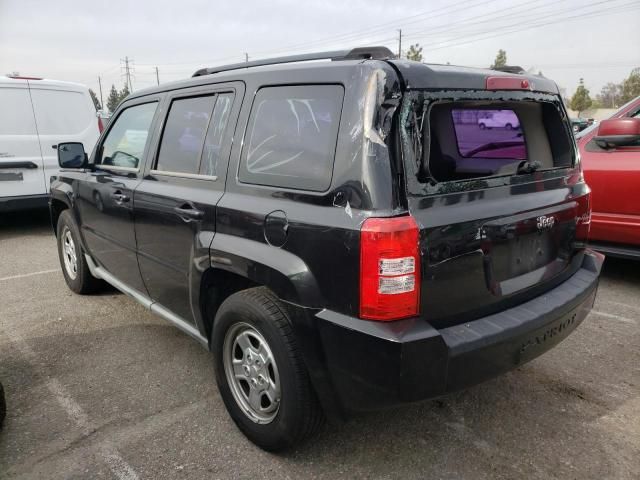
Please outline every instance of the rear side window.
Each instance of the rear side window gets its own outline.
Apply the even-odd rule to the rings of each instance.
[[[176,173],[198,174],[200,165],[200,160],[209,123],[216,99],[215,95],[176,99],[172,102],[163,133],[157,163],[155,170]]]
[[[102,145],[102,153],[99,163],[105,166],[111,166],[123,168],[138,168],[146,146],[150,127],[157,107],[157,102],[127,107],[115,120]]]
[[[16,88],[4,88],[0,87],[0,135],[36,135],[35,123],[28,89]]]
[[[319,191],[325,191],[330,185],[344,92],[343,87],[336,85],[309,85],[261,88],[258,92],[253,104],[242,154],[239,176],[239,181],[270,186]]]
[[[220,170],[219,165],[221,158],[222,145],[227,124],[233,101],[233,93],[225,93],[217,96],[212,118],[210,122],[205,140],[202,159],[199,171],[200,174],[210,176],[217,176]]]
[[[216,177],[220,171],[219,166],[225,133],[234,97],[233,93],[222,93],[213,95],[177,99],[172,102],[164,129],[155,170],[159,172],[205,175],[211,177]]]
[[[517,159],[522,161],[527,158],[526,154],[525,141],[518,116],[513,110],[467,109],[453,109],[451,113],[455,131],[458,151],[463,158],[485,157],[490,151],[492,157]]]
[[[96,124],[95,109],[88,98],[82,92],[43,89],[31,88],[31,94],[39,135],[66,135],[79,134]]]

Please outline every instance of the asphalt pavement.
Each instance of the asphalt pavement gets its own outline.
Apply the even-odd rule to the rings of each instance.
[[[56,247],[46,212],[0,217],[0,379],[7,393],[8,415],[0,435],[0,479],[103,479],[329,478],[530,479],[639,479],[640,471],[640,263],[607,259],[594,310],[576,332],[547,354],[507,374],[465,391],[436,400],[358,416],[343,425],[327,425],[315,439],[289,453],[276,455],[263,452],[245,439],[228,416],[216,388],[210,354],[190,338],[114,289],[92,296],[77,296],[67,289],[59,268]]]

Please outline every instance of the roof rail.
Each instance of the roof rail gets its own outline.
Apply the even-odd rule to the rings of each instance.
[[[217,67],[204,68],[197,71],[192,75],[195,77],[233,70],[260,66],[281,64],[307,61],[332,59],[332,61],[366,59],[390,59],[396,56],[387,47],[379,46],[372,47],[361,47],[348,50],[342,50],[321,52],[278,57],[267,59],[225,65]]]

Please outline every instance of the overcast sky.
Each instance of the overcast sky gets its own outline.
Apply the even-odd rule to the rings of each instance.
[[[376,0],[270,1],[154,0],[150,1],[100,0],[0,0],[0,74],[15,72],[83,83],[98,91],[97,77],[102,76],[104,97],[112,83],[122,88],[121,60],[128,56],[134,65],[133,90],[156,84],[155,66],[162,82],[188,77],[198,68],[244,60],[245,51],[251,60],[284,54],[347,48],[367,44],[386,45],[396,51],[398,47],[398,28],[403,30],[403,50],[416,41],[424,46],[423,55],[426,62],[481,66],[491,64],[499,48],[506,49],[509,64],[536,68],[572,93],[581,76],[594,95],[608,81],[620,82],[635,67],[640,67],[640,0],[530,0],[523,2],[500,0]]]

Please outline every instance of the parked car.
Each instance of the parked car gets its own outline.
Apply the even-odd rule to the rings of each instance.
[[[583,180],[571,129],[555,82],[537,77],[397,60],[387,48],[376,47],[258,61],[200,70],[191,79],[133,93],[119,107],[89,158],[80,143],[59,144],[60,177],[51,185],[51,212],[63,273],[70,290],[84,294],[99,288],[100,279],[112,284],[213,351],[218,387],[231,417],[250,440],[268,451],[291,447],[315,432],[325,416],[342,419],[355,411],[375,409],[438,396],[481,382],[533,359],[564,339],[582,322],[593,304],[603,257],[585,248],[589,225],[589,189]],[[501,130],[482,130],[453,119],[476,118],[496,109],[511,111],[522,127],[521,135],[507,135]]]
[[[488,111],[484,117],[478,119],[478,125],[481,129],[490,128],[504,128],[508,130],[517,129],[519,128],[519,121],[517,116],[510,110],[500,110],[492,112]]]
[[[590,237],[590,244],[596,249],[609,255],[640,259],[640,203],[638,196],[640,185],[640,96],[622,107],[608,119],[589,129],[577,140],[583,165],[585,178],[592,191],[592,217]]]
[[[594,122],[592,120],[591,123],[586,119],[581,118],[577,117],[579,118],[571,118],[571,122],[572,128],[574,133],[577,133],[583,130],[589,126]]]
[[[47,206],[50,178],[58,172],[56,153],[51,146],[61,142],[82,142],[89,151],[94,146],[100,132],[96,111],[86,86],[77,84],[30,77],[0,77],[0,212]]]

